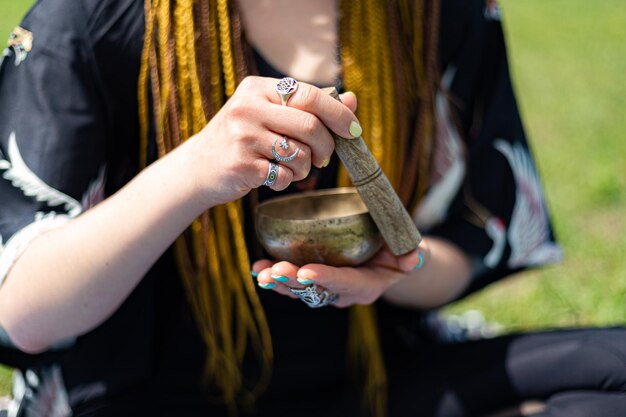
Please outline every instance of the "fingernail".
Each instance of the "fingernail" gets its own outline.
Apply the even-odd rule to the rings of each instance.
[[[424,262],[424,257],[422,252],[420,252],[418,253],[419,259],[419,263],[413,268],[416,270],[420,269],[423,266]]]
[[[270,289],[274,288],[276,284],[274,283],[270,282],[265,284],[259,283],[258,286],[264,289]]]
[[[273,276],[272,274],[271,278],[274,279],[274,280],[282,283],[290,281],[289,280],[289,278],[284,276]]]
[[[321,166],[323,168],[327,167],[329,165],[330,161],[330,159],[325,159],[327,160],[324,160]]]
[[[357,121],[352,121],[350,125],[349,130],[350,134],[355,138],[360,137],[362,133],[362,128],[359,123],[355,122]]]
[[[309,279],[297,278],[297,280],[300,284],[305,285],[309,285],[314,283],[314,281]]]
[[[251,275],[253,278],[257,278],[258,276],[258,272],[252,271],[250,271]]]

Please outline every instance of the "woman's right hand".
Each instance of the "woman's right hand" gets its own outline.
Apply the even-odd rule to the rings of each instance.
[[[334,149],[334,143],[329,129],[341,137],[350,138],[360,135],[361,128],[353,112],[356,107],[356,97],[349,92],[341,96],[342,102],[338,101],[318,88],[302,82],[287,102],[287,106],[281,105],[281,99],[275,88],[279,79],[250,76],[244,79],[233,95],[202,131],[194,136],[185,144],[191,174],[204,205],[208,207],[232,201],[242,197],[252,189],[262,186],[268,175],[270,161],[274,159],[272,146],[277,138],[275,146],[280,155],[292,154],[299,146],[300,151],[293,161],[280,162],[276,182],[270,187],[275,190],[283,190],[292,182],[304,179],[309,173],[311,166],[322,167],[327,164]],[[289,149],[283,150],[278,146],[284,134],[287,138]]]

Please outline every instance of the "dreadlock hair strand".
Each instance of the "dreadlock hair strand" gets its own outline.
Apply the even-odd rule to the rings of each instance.
[[[207,356],[204,373],[214,399],[228,405],[232,411],[236,411],[238,403],[251,403],[262,391],[269,380],[273,360],[271,341],[265,315],[249,276],[249,263],[243,231],[243,211],[241,201],[212,208],[200,216],[176,242],[175,251],[182,280],[199,332],[207,347]],[[146,2],[146,33],[142,59],[139,95],[141,133],[142,165],[147,163],[147,108],[149,100],[146,85],[150,73],[154,120],[158,151],[160,158],[191,136],[200,131],[233,93],[243,64],[234,62],[244,57],[233,54],[229,1],[152,0]],[[251,352],[258,352],[261,374],[256,382],[246,381],[242,374],[243,361],[250,342],[252,346]],[[197,51],[209,51],[199,55]]]

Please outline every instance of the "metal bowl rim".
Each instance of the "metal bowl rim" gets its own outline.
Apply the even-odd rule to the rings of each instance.
[[[275,203],[280,203],[291,200],[306,197],[315,197],[329,195],[333,195],[356,194],[363,203],[364,209],[365,210],[354,213],[348,215],[333,217],[333,219],[347,219],[353,217],[357,217],[370,214],[368,210],[355,187],[338,187],[334,188],[316,190],[300,192],[284,196],[274,197],[259,204],[256,209],[256,215],[268,218],[276,221],[319,222],[323,222],[329,219],[288,219],[272,216],[260,210],[264,207],[269,206]]]

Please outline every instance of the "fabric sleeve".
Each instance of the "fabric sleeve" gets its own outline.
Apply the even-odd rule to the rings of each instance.
[[[32,240],[42,233],[64,224],[101,200],[104,194],[107,126],[106,112],[100,95],[97,72],[86,35],[86,21],[80,2],[56,1],[40,1],[33,7],[20,26],[13,31],[0,63],[0,192],[0,281],[4,280],[12,265]]]
[[[504,38],[500,22],[500,12],[495,2],[482,0],[469,2],[444,1],[441,41],[441,59],[443,73],[440,90],[436,98],[437,135],[432,164],[430,189],[414,214],[419,228],[428,234],[441,237],[455,244],[471,257],[473,268],[473,279],[466,293],[472,292],[492,282],[518,271],[559,261],[563,254],[555,240],[539,176],[523,128],[510,79]]]

